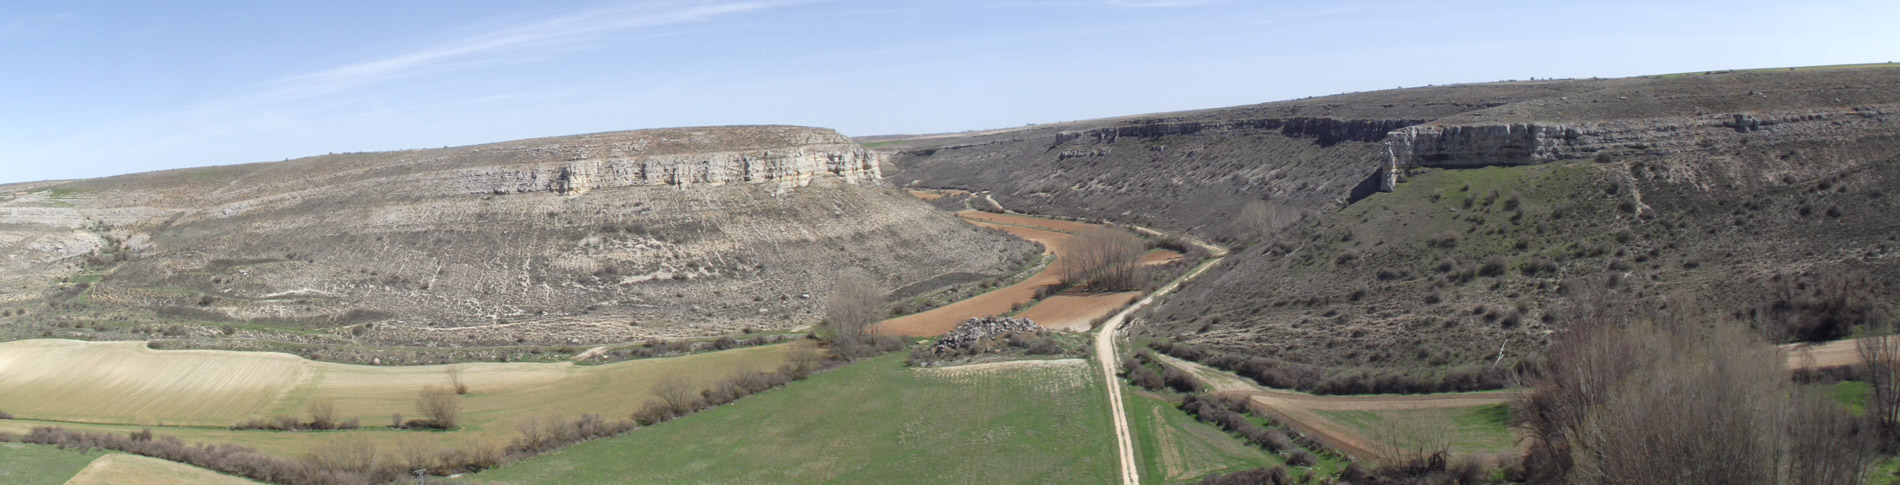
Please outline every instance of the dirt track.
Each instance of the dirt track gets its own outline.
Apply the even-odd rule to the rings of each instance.
[[[1861,361],[1857,346],[1859,339],[1851,339],[1815,344],[1790,344],[1781,346],[1787,357],[1789,366],[1796,369],[1840,366],[1856,364]]]

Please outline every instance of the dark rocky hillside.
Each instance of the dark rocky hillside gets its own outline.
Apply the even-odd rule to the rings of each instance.
[[[970,281],[1013,271],[1034,258],[1038,246],[959,222],[878,179],[878,155],[827,129],[767,126],[651,130],[516,141],[459,148],[331,155],[281,162],[157,172],[91,180],[10,187],[0,200],[0,248],[10,255],[0,295],[0,322],[17,337],[123,338],[163,327],[168,337],[240,338],[322,345],[471,346],[621,342],[657,338],[691,338],[794,328],[815,323],[835,274],[854,266],[884,277],[888,288]]]
[[[1900,68],[1867,68],[1731,72],[1616,79],[1493,83],[1361,93],[1234,108],[1100,120],[949,137],[887,141],[875,146],[894,151],[895,178],[919,186],[986,190],[1006,207],[1191,231],[1235,246],[1233,258],[1148,312],[1140,328],[1212,350],[1322,367],[1433,373],[1507,366],[1541,348],[1551,330],[1576,319],[1653,315],[1711,315],[1745,320],[1781,340],[1834,338],[1868,318],[1884,318],[1900,278],[1894,188],[1900,173]],[[1305,222],[1262,237],[1238,224],[1243,207],[1255,201],[1311,211]]]

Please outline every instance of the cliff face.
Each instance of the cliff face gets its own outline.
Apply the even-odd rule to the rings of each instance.
[[[1384,119],[1346,119],[1296,117],[1292,118],[1269,118],[1205,121],[1162,121],[1142,122],[1081,131],[1063,131],[1054,135],[1054,147],[1084,138],[1094,142],[1111,144],[1121,137],[1134,137],[1149,138],[1179,135],[1193,135],[1205,132],[1230,132],[1249,131],[1276,132],[1290,138],[1309,139],[1325,148],[1346,141],[1375,142],[1383,140],[1391,130],[1418,123],[1418,120]]]
[[[1392,191],[1406,169],[1416,167],[1463,168],[1524,165],[1606,156],[1605,160],[1624,155],[1661,156],[1726,153],[1746,144],[1773,145],[1797,142],[1844,143],[1874,133],[1893,131],[1900,104],[1878,104],[1852,107],[1828,107],[1812,109],[1568,123],[1523,123],[1456,125],[1431,124],[1394,129],[1385,138],[1387,153],[1381,190]]]
[[[490,191],[497,193],[553,191],[566,195],[578,195],[595,189],[649,185],[686,185],[738,183],[776,183],[785,188],[807,186],[815,177],[836,176],[849,183],[878,180],[880,154],[851,145],[828,144],[773,150],[640,156],[617,154],[552,164],[539,164],[522,167],[497,167],[462,170],[445,175],[451,190],[464,193]]]
[[[701,337],[814,323],[833,278],[844,268],[863,268],[894,289],[928,280],[970,281],[1013,270],[1039,253],[1036,245],[960,222],[878,180],[881,156],[828,129],[780,126],[646,130],[515,141],[457,148],[329,155],[282,162],[168,171],[57,184],[0,196],[0,293],[0,309],[11,303],[59,305],[83,295],[87,306],[146,321],[247,322],[301,330],[267,337],[319,342],[341,337],[404,345],[620,342],[655,337]],[[61,282],[76,273],[104,277],[85,287]]]

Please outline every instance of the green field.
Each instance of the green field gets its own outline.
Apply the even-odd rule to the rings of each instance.
[[[1449,445],[1451,451],[1459,453],[1506,453],[1515,449],[1515,440],[1509,428],[1510,413],[1507,405],[1499,404],[1488,406],[1454,408],[1363,411],[1315,411],[1320,415],[1350,427],[1361,434],[1381,442],[1403,442],[1422,439]]]
[[[57,449],[53,446],[0,443],[0,483],[25,485],[42,484],[63,484],[76,475],[90,463],[104,454],[101,450],[85,453]]]
[[[1175,407],[1172,403],[1148,396],[1132,387],[1126,387],[1123,393],[1131,431],[1134,437],[1143,483],[1173,483],[1190,482],[1210,474],[1234,472],[1284,464],[1282,459],[1250,445],[1243,440],[1218,428],[1198,421]]]
[[[940,369],[911,369],[902,365],[902,355],[888,355],[819,375],[788,387],[615,438],[586,443],[471,477],[476,482],[526,483],[693,482],[718,483],[847,482],[856,483],[1105,483],[1115,481],[1118,471],[1105,393],[1093,367],[1080,360],[990,364]]]

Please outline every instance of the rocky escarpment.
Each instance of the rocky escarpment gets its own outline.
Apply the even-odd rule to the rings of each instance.
[[[525,166],[469,169],[448,174],[455,191],[504,193],[550,191],[572,196],[602,188],[650,185],[683,185],[739,183],[777,183],[782,187],[806,186],[817,176],[837,176],[850,183],[879,178],[879,154],[847,143],[802,146],[790,149],[662,155],[640,155],[617,146],[600,147],[600,153],[584,153],[573,161]]]
[[[1375,142],[1383,140],[1391,130],[1422,122],[1418,120],[1384,119],[1346,119],[1295,117],[1205,121],[1150,121],[1079,131],[1063,131],[1054,135],[1053,146],[1059,146],[1083,138],[1099,143],[1111,144],[1121,137],[1143,137],[1150,138],[1177,135],[1191,135],[1209,131],[1236,131],[1245,130],[1274,131],[1291,138],[1310,139],[1324,148],[1346,141]]]
[[[281,162],[157,172],[39,186],[0,200],[0,268],[0,311],[10,302],[96,313],[114,321],[229,323],[293,330],[299,339],[363,341],[415,346],[614,342],[643,339],[716,336],[739,331],[795,328],[815,322],[837,272],[860,267],[894,289],[952,272],[991,276],[1016,270],[1039,253],[1035,244],[967,225],[879,181],[879,155],[830,130],[781,125],[647,130],[524,140],[456,148],[328,155]]]
[[[1894,131],[1900,105],[1882,104],[1865,106],[1651,118],[1571,123],[1521,123],[1458,125],[1429,124],[1392,130],[1385,138],[1387,156],[1382,167],[1382,190],[1390,192],[1400,180],[1405,170],[1414,167],[1463,168],[1522,165],[1599,157],[1610,158],[1629,155],[1656,156],[1726,152],[1744,144],[1775,145],[1790,143],[1843,143],[1873,132]],[[1762,173],[1768,177],[1779,177],[1780,173]]]

